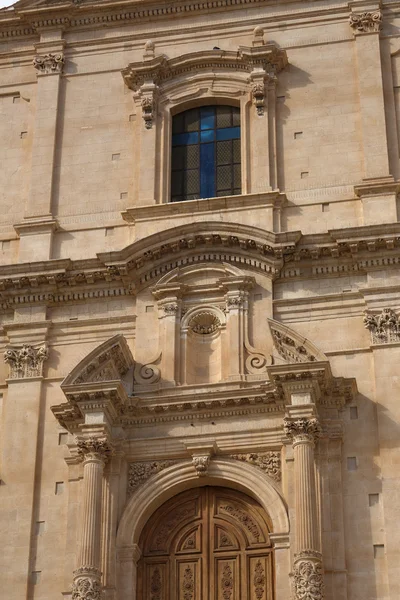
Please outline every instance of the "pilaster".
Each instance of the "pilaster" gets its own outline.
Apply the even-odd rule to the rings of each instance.
[[[392,222],[397,220],[396,196],[398,191],[398,186],[394,185],[394,180],[389,168],[388,141],[386,123],[380,41],[380,33],[382,26],[382,13],[379,2],[371,1],[356,1],[350,3],[351,11],[350,24],[355,36],[355,52],[360,105],[360,112],[364,165],[364,176],[362,184],[355,186],[355,192],[362,199],[364,225]]]
[[[46,260],[51,258],[52,238],[57,225],[52,213],[52,202],[56,140],[59,114],[58,108],[59,102],[60,82],[65,59],[63,53],[65,42],[62,38],[62,29],[45,31],[41,32],[41,41],[35,46],[36,54],[33,63],[37,76],[36,111],[35,115],[33,139],[30,190],[23,223],[16,224],[15,228],[20,237],[19,262],[30,262],[33,254],[36,260]]]
[[[43,371],[44,365],[50,354],[46,342],[48,327],[46,323],[31,324],[27,323],[5,328],[10,341],[4,353],[4,360],[8,365],[10,370],[4,402],[1,448],[2,456],[2,468],[1,477],[6,485],[2,489],[2,503],[5,510],[12,499],[19,498],[14,508],[14,517],[10,519],[10,511],[4,510],[3,514],[8,520],[7,527],[8,537],[14,541],[1,564],[8,565],[13,577],[11,585],[15,597],[26,598],[30,588],[30,576],[33,565],[31,553],[31,539],[33,528],[33,517],[35,513],[35,495],[34,491],[38,465],[38,442],[39,420],[41,412]]]
[[[299,395],[296,391],[295,384],[291,384],[292,403],[287,410],[287,416],[284,421],[284,430],[286,435],[292,443],[294,456],[295,517],[295,552],[293,566],[293,592],[295,600],[300,600],[306,597],[313,600],[323,600],[324,594],[323,567],[320,540],[320,528],[316,482],[316,473],[314,448],[321,431],[321,427],[313,400],[315,389],[313,382],[309,380],[309,392],[307,393],[305,381],[300,384],[301,404],[299,402]]]

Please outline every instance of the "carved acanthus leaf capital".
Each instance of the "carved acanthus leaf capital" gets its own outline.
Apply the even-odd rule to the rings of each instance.
[[[49,355],[49,351],[47,346],[44,342],[43,344],[36,346],[25,344],[19,347],[11,346],[6,349],[4,355],[4,360],[10,367],[10,378],[13,379],[34,377],[38,377],[42,376],[43,366]]]
[[[393,309],[386,308],[379,314],[375,315],[366,311],[364,318],[364,325],[371,333],[372,343],[379,344],[393,342],[400,342],[400,319]]]
[[[33,67],[37,70],[38,74],[48,74],[57,73],[61,75],[65,61],[63,54],[59,53],[55,54],[50,53],[42,56],[38,55],[34,57],[33,62]]]
[[[109,441],[105,438],[101,438],[94,436],[89,436],[91,437],[77,440],[77,453],[83,461],[90,460],[98,460],[104,463],[113,455],[113,448]]]
[[[321,434],[321,427],[317,418],[314,417],[310,418],[302,418],[296,419],[284,418],[284,433],[291,440],[293,444],[304,442],[315,442]]]
[[[379,32],[382,26],[382,12],[379,8],[378,10],[360,13],[359,14],[353,13],[350,15],[349,22],[352,29],[358,32],[362,33]]]

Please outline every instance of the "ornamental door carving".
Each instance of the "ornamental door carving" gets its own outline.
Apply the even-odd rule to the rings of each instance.
[[[174,497],[159,508],[152,516],[143,531],[140,542],[142,557],[138,565],[138,600],[272,600],[273,581],[272,550],[269,538],[269,519],[265,512],[255,500],[239,492],[223,488],[205,487],[186,491]]]

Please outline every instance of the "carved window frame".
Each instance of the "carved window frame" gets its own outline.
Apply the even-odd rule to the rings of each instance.
[[[171,176],[172,116],[196,106],[225,104],[240,107],[242,195],[272,191],[277,188],[276,143],[276,91],[277,75],[287,64],[286,52],[272,43],[264,44],[263,33],[255,32],[252,47],[240,46],[237,51],[225,51],[217,49],[189,53],[170,59],[163,55],[155,55],[153,42],[146,43],[143,61],[130,64],[122,73],[125,83],[133,92],[133,97],[137,110],[134,135],[138,159],[135,163],[135,205],[139,206],[170,203]]]

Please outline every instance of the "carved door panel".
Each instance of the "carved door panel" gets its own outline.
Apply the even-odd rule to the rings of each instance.
[[[269,539],[270,522],[267,515],[255,500],[241,493],[224,488],[204,487],[183,492],[162,505],[152,516],[143,531],[140,542],[142,557],[138,565],[138,600],[272,600],[273,593],[272,551]]]

